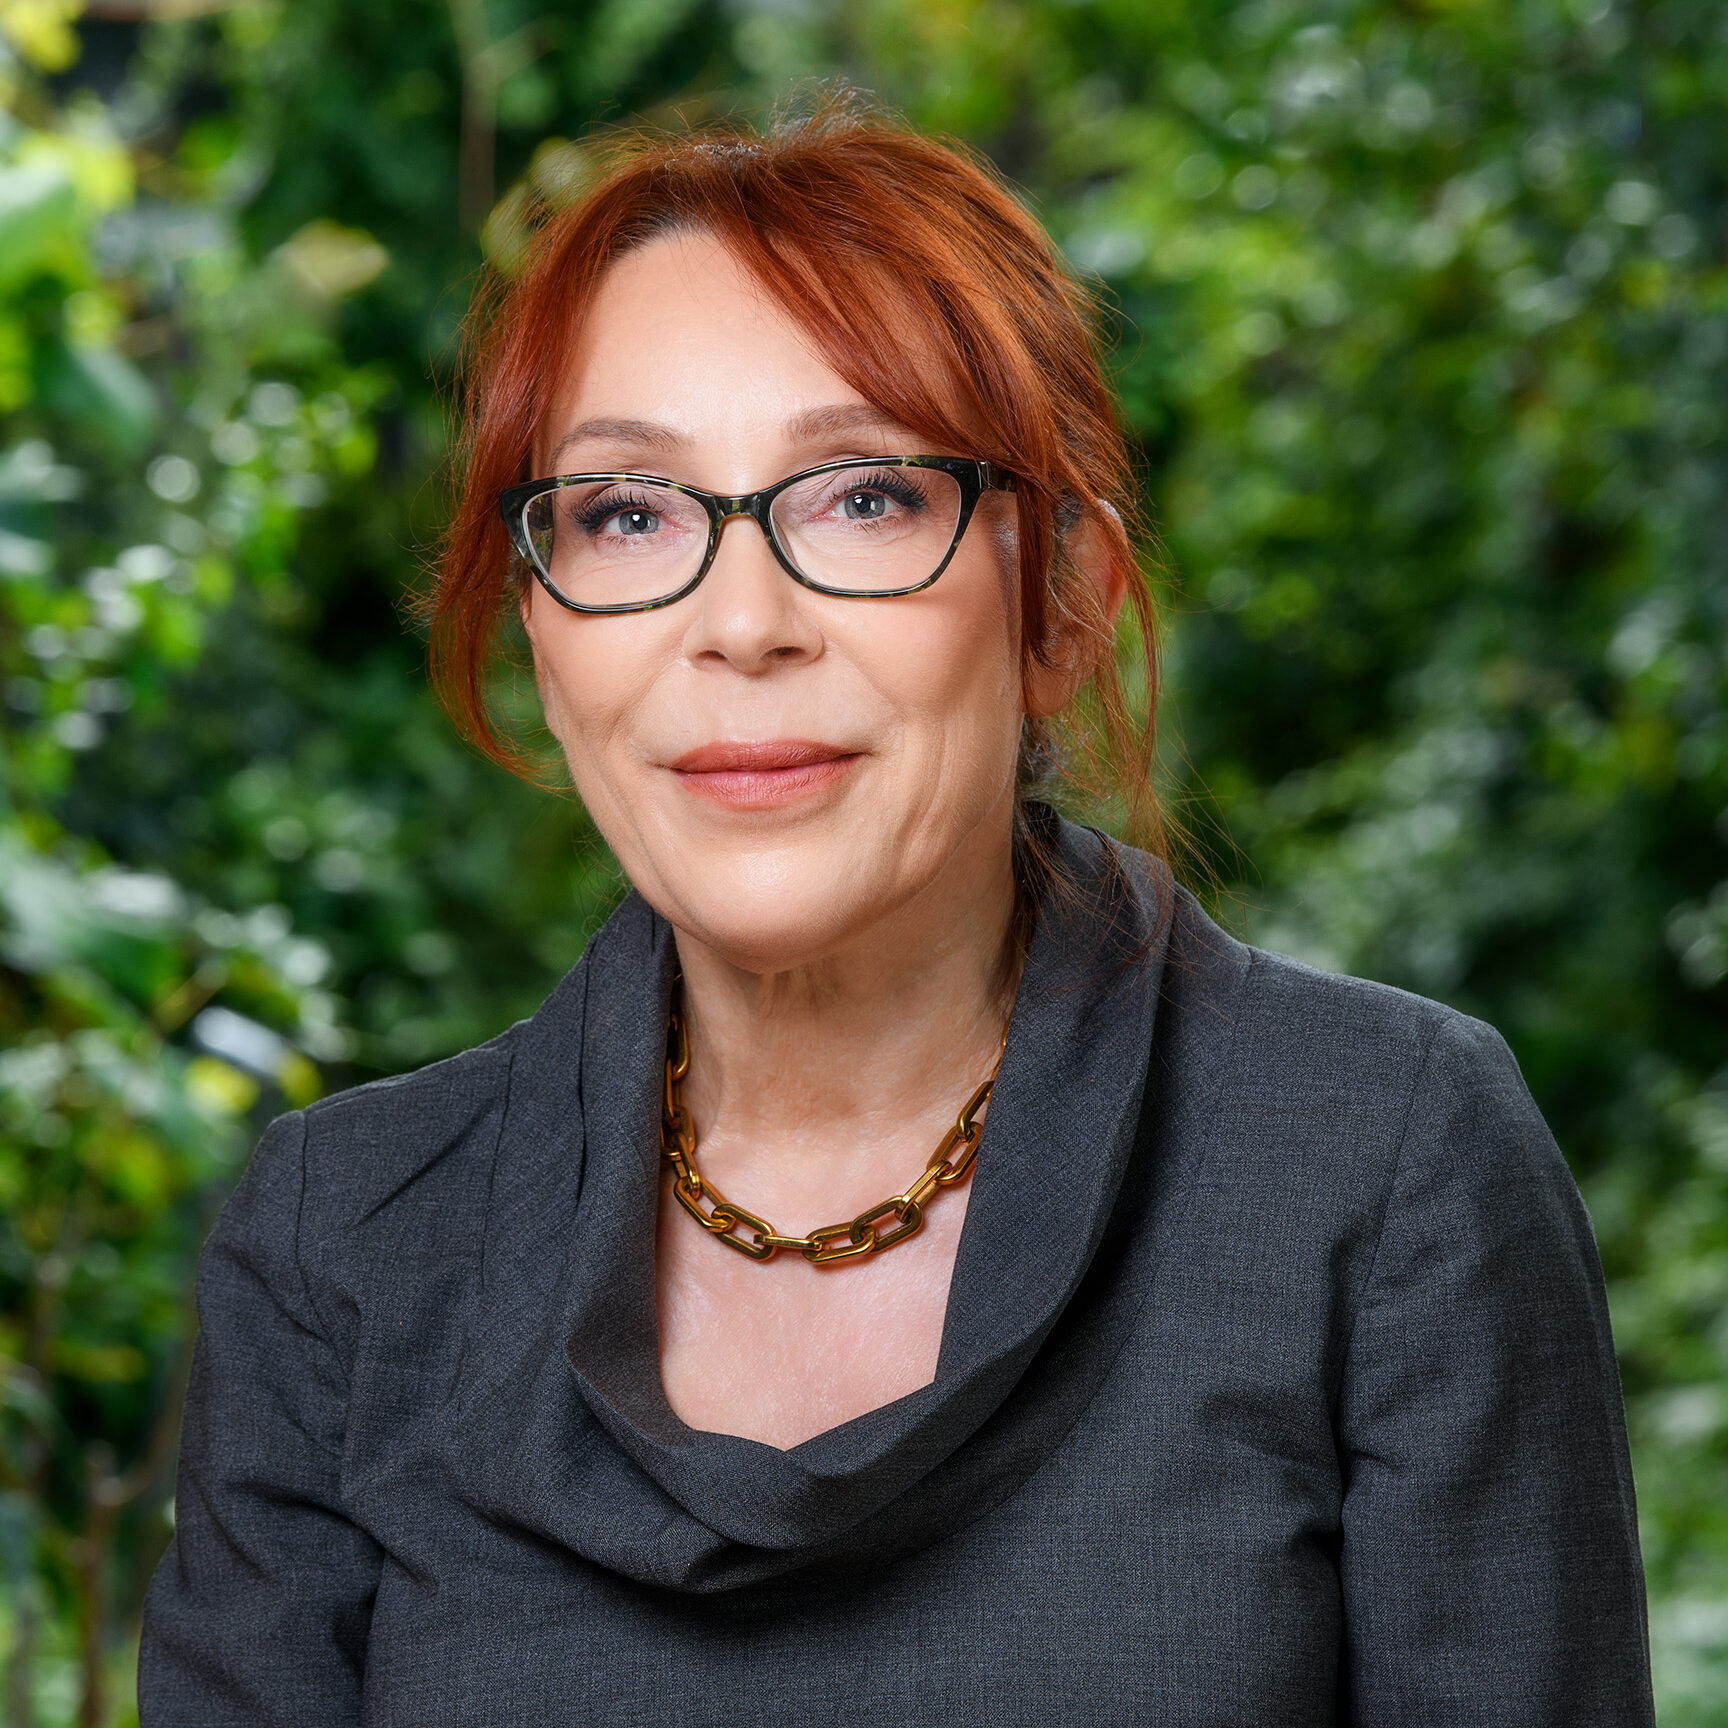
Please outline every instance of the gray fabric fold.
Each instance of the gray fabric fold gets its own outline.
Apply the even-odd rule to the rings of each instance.
[[[1052,831],[1074,888],[1044,905],[971,1192],[934,1383],[786,1452],[685,1427],[659,1388],[653,1284],[658,1092],[670,971],[668,932],[638,899],[627,903],[532,1021],[446,1064],[323,1101],[272,1126],[206,1248],[173,1543],[150,1589],[139,1675],[143,1728],[646,1728],[840,1712],[863,1728],[1046,1728],[1053,1722],[1136,1728],[1648,1728],[1652,1718],[1635,1511],[1603,1289],[1586,1213],[1509,1053],[1492,1030],[1434,1003],[1306,968],[1231,940],[1151,862],[1068,825]]]
[[[662,1587],[711,1590],[828,1562],[846,1534],[923,1480],[979,1428],[1019,1379],[1078,1287],[1098,1245],[1134,1145],[1173,893],[1159,867],[1073,828],[1061,836],[1061,878],[1041,906],[984,1135],[951,1287],[939,1365],[932,1384],[787,1451],[685,1426],[667,1406],[659,1375],[653,1256],[657,1212],[660,1074],[675,956],[669,928],[633,896],[588,958],[581,1056],[584,1156],[581,1195],[559,1288],[550,1297],[542,1348],[561,1338],[576,1392],[615,1445],[606,1495],[574,1494],[556,1537],[612,1569]],[[513,1446],[547,1449],[569,1426],[568,1389],[542,1364],[532,1404],[511,1406]],[[561,1132],[558,1117],[506,1121],[506,1135]],[[934,1512],[919,1522],[923,1540],[934,1540],[952,1520]],[[494,1353],[483,1337],[469,1346],[473,1359]],[[508,1320],[511,1305],[487,1305],[487,1317]]]

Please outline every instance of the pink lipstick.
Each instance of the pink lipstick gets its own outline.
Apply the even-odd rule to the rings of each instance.
[[[842,780],[859,755],[834,745],[799,739],[781,739],[757,742],[717,742],[699,746],[668,764],[689,791],[734,810],[773,809],[828,789]]]

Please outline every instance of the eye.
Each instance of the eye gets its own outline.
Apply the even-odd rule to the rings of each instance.
[[[881,492],[856,490],[846,494],[841,505],[842,514],[849,520],[877,520],[887,512],[889,501]]]
[[[931,477],[891,467],[860,466],[836,472],[820,473],[799,482],[780,495],[773,506],[776,530],[804,544],[818,538],[833,546],[845,543],[855,547],[880,544],[919,533],[932,524]],[[955,486],[947,476],[937,473],[933,482]]]
[[[644,538],[657,534],[663,526],[663,514],[644,499],[620,499],[615,492],[591,500],[576,512],[576,521],[583,532],[591,537],[624,538]]]
[[[844,489],[832,496],[829,506],[840,521],[867,524],[923,513],[928,502],[924,491],[912,475],[890,470],[882,470],[862,477],[855,475],[842,482]]]

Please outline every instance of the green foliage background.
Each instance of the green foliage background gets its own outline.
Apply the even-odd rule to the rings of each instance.
[[[480,251],[512,257],[531,190],[556,198],[581,182],[596,125],[764,113],[810,77],[845,77],[1000,162],[1111,306],[1112,359],[1170,558],[1165,777],[1241,924],[1271,946],[1452,1000],[1505,1030],[1580,1176],[1606,1260],[1634,1440],[1664,1728],[1728,1723],[1728,277],[1728,10],[1709,0],[433,0],[0,0],[0,1206],[0,1635],[11,1724],[129,1720],[138,1597],[169,1530],[172,1448],[194,1252],[261,1119],[287,1103],[467,1046],[532,1008],[618,894],[617,874],[576,806],[513,784],[456,744],[428,701],[403,603],[438,527],[453,334]]]

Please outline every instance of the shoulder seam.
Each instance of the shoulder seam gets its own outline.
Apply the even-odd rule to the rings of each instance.
[[[515,1062],[518,1052],[513,1042],[505,1065],[497,1131],[495,1135],[487,1181],[485,1205],[481,1215],[479,1253],[479,1283],[483,1293],[487,1285],[487,1248],[494,1202],[498,1163],[505,1126],[509,1120]]]
[[[519,1021],[482,1043],[406,1072],[382,1076],[374,1080],[333,1093],[306,1106],[299,1114],[308,1118],[351,1106],[374,1093],[411,1085],[436,1070],[473,1060],[504,1061],[507,1073],[513,1060],[519,1029],[528,1022]]]
[[[298,1183],[291,1257],[294,1270],[308,1312],[317,1323],[319,1342],[331,1350],[329,1323],[319,1308],[303,1264],[302,1243],[307,1194],[308,1135],[305,1109],[293,1113],[298,1131],[297,1163],[298,1167]]]
[[[1342,1369],[1352,1353],[1356,1333],[1376,1271],[1394,1196],[1403,1170],[1415,1103],[1425,1081],[1437,1046],[1449,1023],[1443,1016],[1435,1016],[1432,1020],[1419,1063],[1413,1076],[1399,1130],[1397,1149],[1388,1178],[1368,1265],[1353,1294],[1349,1333],[1346,1338],[1340,1368],[1340,1392],[1342,1384]]]

